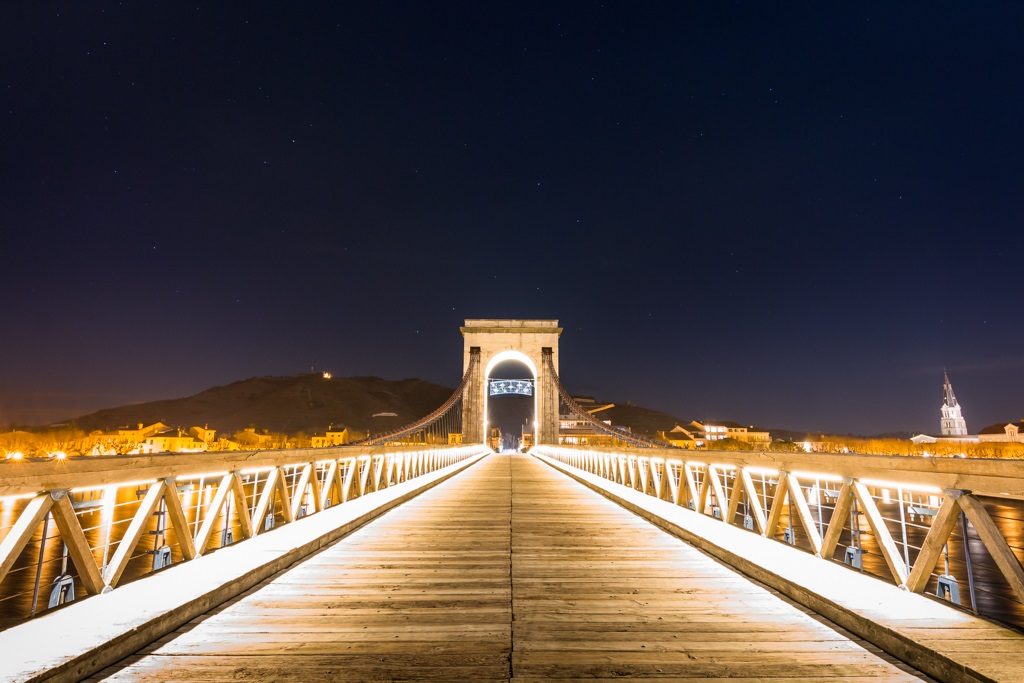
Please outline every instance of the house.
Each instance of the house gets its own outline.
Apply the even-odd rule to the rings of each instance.
[[[203,443],[208,447],[214,443],[216,439],[216,429],[208,429],[208,425],[202,426],[204,427],[194,426],[189,429],[189,433],[196,438],[196,440]]]
[[[318,448],[344,445],[348,443],[352,440],[348,427],[336,427],[332,425],[323,435],[313,435],[311,438],[311,447]]]
[[[657,433],[658,439],[678,448],[691,449],[695,449],[704,445],[703,437],[694,429],[688,429],[682,425],[676,424],[671,430],[661,431]]]
[[[159,421],[147,426],[140,422],[135,429],[126,426],[117,429],[116,435],[119,440],[141,443],[149,436],[167,431],[170,427],[164,423]]]
[[[206,450],[206,445],[198,441],[190,434],[186,433],[181,429],[168,429],[145,437],[143,452],[157,453],[164,452],[194,452]]]
[[[732,421],[702,421],[694,420],[689,423],[690,428],[708,442],[726,439],[730,439],[753,444],[768,444],[772,441],[769,432],[749,425],[745,425]]]
[[[1024,442],[1024,419],[1017,422],[999,423],[988,426],[979,431],[977,436],[980,442],[1009,442],[1011,443]]]
[[[245,448],[273,448],[276,436],[265,432],[261,433],[257,432],[256,427],[246,427],[243,431],[235,434],[235,441]]]

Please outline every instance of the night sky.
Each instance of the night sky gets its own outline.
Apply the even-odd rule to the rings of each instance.
[[[467,317],[542,317],[562,320],[562,378],[571,391],[654,407],[685,417],[732,419],[773,427],[868,432],[937,430],[943,365],[948,367],[971,429],[1024,416],[1024,5],[1017,3],[715,3],[234,3],[21,3],[0,9],[0,423],[54,420],[104,406],[183,395],[248,376],[330,369],[336,375],[417,376],[454,387],[461,372],[460,322]]]

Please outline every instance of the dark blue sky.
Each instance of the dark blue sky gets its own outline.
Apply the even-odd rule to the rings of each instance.
[[[562,376],[570,390],[657,407],[684,417],[732,418],[771,426],[868,432],[936,429],[943,365],[948,366],[971,429],[1024,415],[1024,280],[1020,269],[1024,230],[1024,9],[1016,3],[786,3],[410,3],[311,3],[31,3],[3,8],[0,24],[0,311],[0,421],[58,418],[105,405],[179,395],[247,376],[329,368],[338,375],[418,376],[455,386],[462,365],[458,326],[464,317],[555,317],[563,321]]]

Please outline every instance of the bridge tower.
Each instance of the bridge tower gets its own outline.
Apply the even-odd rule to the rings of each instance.
[[[464,339],[464,372],[470,368],[472,358],[478,355],[478,361],[466,387],[463,402],[463,443],[484,443],[486,432],[487,381],[496,364],[507,361],[518,361],[527,366],[535,380],[534,402],[535,442],[539,444],[557,444],[559,424],[559,400],[554,378],[548,370],[547,356],[558,373],[558,340],[562,331],[557,320],[467,319],[460,330]]]

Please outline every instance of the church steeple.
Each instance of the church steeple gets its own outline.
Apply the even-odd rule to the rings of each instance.
[[[958,406],[952,386],[949,379],[947,371],[944,368],[944,405],[948,407],[956,407]]]
[[[966,422],[956,398],[948,374],[944,368],[944,384],[943,389],[944,395],[943,404],[940,409],[940,428],[942,436],[968,436]]]

